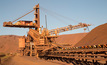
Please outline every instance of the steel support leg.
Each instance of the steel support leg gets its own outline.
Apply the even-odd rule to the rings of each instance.
[[[32,56],[32,44],[30,47],[30,56]]]
[[[1,65],[1,56],[0,58],[0,65]]]
[[[107,60],[106,63],[105,65],[107,65]]]

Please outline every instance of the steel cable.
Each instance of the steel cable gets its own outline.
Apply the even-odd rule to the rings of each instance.
[[[75,20],[70,18],[57,13],[44,8],[40,6],[40,7],[44,12],[49,14],[53,16],[58,16],[71,21],[72,20],[74,22],[79,23],[79,22]],[[60,19],[60,20],[64,22],[66,21],[64,21]],[[58,17],[57,18],[58,20]],[[67,23],[68,22],[66,22],[66,23]]]
[[[20,17],[13,21],[12,22],[12,23],[20,19],[34,11],[34,9],[29,12]]]

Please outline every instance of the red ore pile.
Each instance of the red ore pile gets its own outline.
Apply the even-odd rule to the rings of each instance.
[[[107,23],[103,24],[95,28],[90,32],[82,39],[74,46],[76,47],[81,46],[94,45],[103,44],[107,44]]]

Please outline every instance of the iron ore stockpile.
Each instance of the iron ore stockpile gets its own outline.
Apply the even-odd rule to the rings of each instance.
[[[72,34],[60,35],[57,39],[56,37],[56,41],[58,44],[67,45],[68,44],[72,47],[77,43],[84,37],[89,33],[75,33],[77,34]]]
[[[0,52],[7,53],[11,53],[9,52],[13,53],[17,52],[18,48],[18,40],[20,36],[12,35],[4,35],[0,36]]]
[[[90,32],[82,39],[75,45],[76,47],[81,46],[93,45],[106,44],[107,44],[107,23],[103,24],[95,28]]]

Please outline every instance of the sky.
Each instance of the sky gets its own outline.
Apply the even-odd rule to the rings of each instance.
[[[21,28],[7,27],[3,27],[3,22],[5,22],[12,21],[25,14],[33,9],[33,7],[39,3],[40,7],[40,26],[44,25],[44,29],[46,27],[45,22],[45,14],[47,17],[47,24],[48,24],[47,26],[49,30],[53,29],[67,26],[71,24],[72,25],[76,25],[81,22],[84,23],[91,24],[93,25],[89,27],[89,29],[90,31],[96,27],[102,24],[106,23],[107,19],[107,0],[0,0],[0,35],[21,35],[19,36],[27,35],[27,32],[30,30],[27,28]],[[79,29],[74,30],[61,33],[60,34],[60,35],[65,34],[69,34],[82,33],[84,32],[83,28]],[[34,17],[34,12],[33,12],[21,19],[19,20],[28,20],[32,21]],[[89,32],[87,29],[86,32]],[[17,22],[16,20],[15,24]]]

